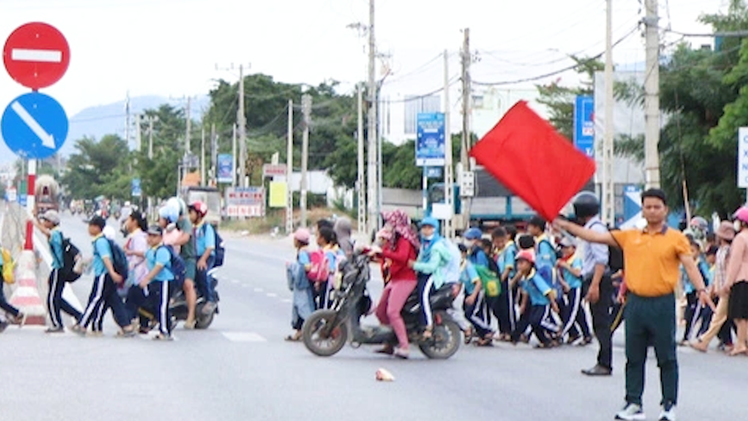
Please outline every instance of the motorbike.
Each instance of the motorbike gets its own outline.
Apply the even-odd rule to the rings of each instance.
[[[214,293],[216,302],[216,306],[214,310],[208,314],[204,314],[203,310],[208,301],[198,292],[195,318],[195,328],[200,329],[207,329],[212,323],[215,315],[219,313],[218,303],[220,299],[217,289],[218,284],[218,280],[212,275],[216,269],[213,269],[208,272],[208,276],[213,285]],[[174,325],[180,321],[184,321],[187,319],[188,311],[184,290],[180,289],[178,291],[174,291],[170,300],[169,306],[171,313]]]
[[[368,314],[372,303],[367,290],[367,284],[370,278],[369,259],[367,255],[359,252],[343,264],[340,286],[334,293],[331,308],[317,310],[308,317],[302,328],[302,338],[307,350],[318,356],[327,357],[337,354],[348,341],[354,349],[366,344],[397,344],[397,339],[392,328],[388,326],[361,326],[361,318]],[[410,342],[417,345],[424,355],[431,359],[447,359],[456,353],[462,341],[460,328],[447,312],[456,296],[451,285],[446,285],[431,294],[430,301],[433,312],[434,324],[431,338],[423,339],[419,319],[421,309],[420,298],[416,291],[409,297],[401,312],[405,323]]]

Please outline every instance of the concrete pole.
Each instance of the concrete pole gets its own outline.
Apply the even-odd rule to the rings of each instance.
[[[368,74],[368,131],[367,135],[368,153],[368,165],[367,169],[368,173],[367,181],[368,193],[368,231],[370,232],[377,229],[379,217],[377,213],[378,194],[377,189],[378,184],[377,169],[378,146],[377,135],[377,86],[375,78],[376,68],[375,13],[375,0],[369,0],[369,17]]]
[[[358,199],[358,232],[365,233],[367,229],[366,198],[366,192],[365,185],[366,185],[364,172],[365,168],[364,147],[364,133],[363,110],[363,89],[360,83],[357,87],[357,112],[358,116],[357,139],[358,148],[357,173],[357,183],[356,187]]]
[[[444,51],[444,106],[445,154],[445,161],[444,174],[445,180],[444,184],[445,198],[445,204],[450,210],[454,210],[453,190],[454,180],[452,150],[452,143],[450,123],[449,79],[449,54],[447,50]],[[445,220],[444,229],[444,235],[450,239],[454,239],[454,216]]]
[[[645,91],[645,178],[646,188],[660,188],[660,170],[658,148],[660,133],[659,76],[659,56],[658,5],[657,0],[646,0],[646,14],[645,21],[646,31],[645,35],[646,49],[646,75],[644,87]]]
[[[246,140],[246,118],[244,106],[244,82],[243,65],[239,65],[239,78],[240,76],[239,86],[238,124],[239,124],[238,132],[239,136],[240,156],[239,160],[240,170],[240,178],[239,183],[241,187],[246,187]]]
[[[301,180],[300,191],[301,225],[303,227],[307,227],[307,196],[308,182],[307,178],[308,154],[309,130],[312,99],[311,95],[305,94],[302,97],[302,109],[304,126],[302,142]]]
[[[604,77],[605,83],[604,131],[603,146],[602,150],[603,154],[602,161],[603,165],[602,178],[602,219],[605,224],[613,224],[615,217],[614,182],[613,167],[614,131],[613,116],[614,98],[613,94],[614,80],[612,57],[612,0],[606,0],[606,43]]]
[[[293,100],[288,100],[288,107],[287,138],[287,168],[286,175],[287,193],[286,216],[286,230],[287,234],[291,234],[293,231],[293,192],[291,186],[291,180],[293,172]]]

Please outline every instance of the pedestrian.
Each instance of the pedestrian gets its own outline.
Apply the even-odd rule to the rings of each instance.
[[[693,285],[686,275],[683,287],[686,294],[687,306],[685,310],[684,317],[686,323],[682,339],[679,345],[684,346],[688,344],[693,330],[702,315],[702,306],[699,301]],[[703,257],[700,244],[694,240],[690,242],[691,251],[693,256],[694,262],[697,266],[707,288],[709,287],[708,267]]]
[[[528,316],[521,318],[511,336],[511,343],[516,344],[529,325],[540,343],[535,347],[543,349],[553,347],[552,335],[556,332],[556,325],[551,321],[550,309],[558,313],[559,309],[554,296],[554,292],[537,270],[534,253],[530,250],[523,250],[517,254],[516,260],[517,268],[517,274],[513,280],[519,283],[525,297],[522,304],[527,307],[523,312]]]
[[[347,217],[341,217],[336,220],[333,227],[336,237],[337,242],[340,248],[345,255],[346,260],[350,260],[352,256],[355,244],[351,236],[352,230],[352,221]]]
[[[296,249],[296,261],[287,264],[287,272],[289,287],[293,293],[292,298],[292,317],[291,324],[295,332],[285,338],[286,341],[297,342],[301,340],[302,336],[302,328],[305,321],[312,313],[315,309],[312,291],[312,287],[307,277],[307,273],[311,267],[311,261],[308,249],[310,238],[310,233],[308,229],[304,228],[298,228],[294,234],[294,245]]]
[[[564,324],[561,333],[561,337],[568,335],[567,343],[572,344],[582,337],[582,344],[586,345],[591,342],[591,338],[589,328],[587,322],[587,315],[582,302],[582,259],[577,253],[574,241],[568,237],[564,237],[560,242],[562,249],[562,256],[557,261],[557,267],[559,275],[559,281],[562,285],[566,294],[567,304],[563,309],[561,317]]]
[[[24,314],[17,308],[9,303],[6,299],[4,291],[5,281],[4,277],[2,273],[3,265],[3,259],[0,259],[0,308],[5,312],[12,317],[10,321],[14,323],[18,324],[22,323],[24,318]],[[0,333],[4,331],[7,328],[8,324],[7,322],[0,319]]]
[[[383,266],[387,263],[390,281],[385,286],[375,312],[377,317],[381,324],[391,326],[396,335],[398,344],[396,348],[391,344],[386,344],[376,352],[397,356],[401,358],[409,358],[409,342],[406,327],[401,312],[407,299],[415,289],[417,285],[416,275],[412,268],[408,266],[408,262],[416,259],[420,244],[417,233],[413,230],[410,220],[406,213],[400,209],[383,213],[384,227],[379,235],[383,242],[381,246],[373,246],[369,254],[377,258]]]
[[[60,333],[64,332],[64,325],[61,315],[63,311],[74,318],[76,323],[79,321],[82,315],[80,311],[71,305],[68,301],[63,298],[63,293],[67,280],[63,278],[61,272],[64,267],[63,234],[59,227],[60,223],[60,219],[58,213],[54,210],[48,210],[39,217],[39,219],[34,221],[37,228],[47,237],[52,257],[51,271],[48,280],[48,285],[47,304],[50,317],[51,326],[45,330],[46,333]]]
[[[420,241],[421,247],[417,259],[409,261],[408,265],[417,272],[417,286],[421,304],[421,325],[423,329],[423,339],[431,339],[433,330],[433,313],[431,309],[430,298],[431,293],[445,284],[445,272],[452,261],[453,257],[445,241],[439,234],[439,223],[434,217],[426,217],[421,223],[421,237]],[[454,282],[459,281],[459,270]],[[455,263],[459,269],[459,256]]]
[[[712,317],[709,328],[692,346],[695,349],[702,352],[706,352],[712,339],[724,331],[723,326],[725,326],[727,321],[729,301],[729,292],[725,289],[727,266],[730,251],[730,247],[735,237],[735,230],[733,224],[728,221],[723,221],[716,232],[719,244],[715,259],[714,272],[713,280],[709,289],[712,297],[716,302],[717,306]],[[730,324],[727,324],[726,336],[728,341],[731,345],[731,337]],[[721,339],[725,342],[724,333]]]
[[[460,281],[464,290],[464,315],[471,322],[473,329],[465,333],[465,343],[469,344],[472,338],[470,333],[473,331],[477,332],[478,339],[476,343],[479,346],[491,346],[493,341],[493,334],[488,320],[488,309],[485,303],[485,295],[482,286],[481,280],[469,256],[470,251],[464,244],[459,244],[459,248],[462,254],[460,277]]]
[[[463,282],[465,290],[465,315],[473,325],[478,335],[477,346],[492,346],[494,333],[491,327],[491,309],[495,308],[498,294],[488,302],[480,277],[476,286],[473,279],[469,278],[467,283]],[[464,235],[467,245],[463,258],[468,260],[474,266],[472,270],[478,273],[476,267],[481,267],[492,272],[494,277],[498,277],[498,268],[496,262],[489,257],[485,250],[482,240],[482,230],[474,227],[467,230]]]
[[[583,251],[582,262],[583,294],[590,307],[594,332],[599,344],[596,364],[592,368],[581,370],[582,374],[590,376],[609,376],[612,372],[612,333],[611,329],[612,319],[611,313],[614,292],[609,265],[610,254],[607,246],[588,241],[582,241]],[[582,192],[575,197],[572,203],[577,221],[587,230],[602,234],[610,232],[599,218],[600,206],[599,201],[595,195],[589,192]]]
[[[328,226],[322,226],[318,230],[316,238],[319,249],[323,251],[328,267],[328,275],[326,279],[314,281],[313,293],[316,309],[326,309],[330,307],[331,303],[331,292],[334,282],[337,267],[337,263],[339,258],[335,242],[335,234],[332,228]]]
[[[598,243],[621,248],[624,253],[626,285],[628,292],[626,300],[625,347],[627,361],[626,368],[626,404],[614,417],[623,420],[644,420],[645,416],[642,407],[645,367],[648,347],[653,343],[658,363],[662,393],[660,421],[674,421],[678,390],[678,374],[676,334],[675,292],[679,276],[679,265],[683,264],[703,303],[711,303],[705,288],[703,280],[693,260],[688,240],[683,233],[669,228],[666,224],[668,209],[664,192],[659,189],[649,189],[642,193],[642,214],[647,223],[645,228],[609,232],[601,229],[584,228],[562,218],[556,218],[554,226],[591,243]],[[746,214],[748,222],[748,208]]]
[[[89,234],[93,237],[92,244],[94,252],[93,269],[95,277],[88,303],[79,321],[72,329],[76,333],[84,335],[88,327],[93,323],[94,336],[100,336],[101,332],[97,330],[98,319],[103,317],[105,308],[111,308],[116,322],[122,330],[117,334],[124,336],[131,336],[136,333],[132,326],[125,310],[124,305],[117,293],[117,284],[124,282],[124,278],[114,270],[113,261],[113,253],[108,239],[104,238],[103,231],[107,223],[103,217],[96,215],[88,223]]]
[[[511,225],[506,227],[498,227],[492,233],[492,241],[496,251],[496,261],[501,282],[501,290],[494,310],[498,321],[499,333],[499,340],[505,341],[509,341],[516,324],[516,314],[514,300],[517,291],[509,287],[509,281],[515,274],[515,257],[518,251],[517,247],[514,241],[517,233],[515,226]]]
[[[124,226],[128,233],[125,243],[124,249],[128,262],[128,277],[126,283],[125,295],[129,288],[138,285],[142,279],[148,272],[145,256],[148,249],[147,236],[147,222],[141,211],[133,210],[124,221]]]
[[[214,266],[216,245],[215,240],[215,229],[211,224],[206,222],[205,217],[208,211],[207,205],[203,202],[199,201],[195,201],[188,206],[188,209],[190,221],[193,226],[193,238],[195,239],[197,260],[196,267],[195,283],[201,296],[204,298],[204,304],[202,308],[202,312],[207,315],[217,308],[213,280],[210,273]]]
[[[171,253],[162,242],[163,229],[158,225],[153,225],[148,228],[147,237],[149,248],[146,254],[147,265],[149,272],[139,283],[139,287],[145,291],[148,298],[147,308],[156,314],[159,325],[159,333],[152,339],[157,340],[171,340],[172,322],[169,308],[170,286],[174,279],[171,269]]]
[[[731,256],[727,269],[727,278],[723,288],[726,293],[729,289],[729,298],[728,315],[735,325],[737,332],[737,338],[733,348],[729,355],[734,356],[742,354],[748,354],[748,207],[744,206],[737,210],[733,217],[740,223],[740,230],[733,241],[730,251]]]
[[[184,262],[185,270],[185,278],[182,287],[184,293],[188,311],[184,324],[185,329],[195,329],[195,317],[197,297],[195,282],[197,269],[196,246],[192,223],[190,221],[186,204],[180,199],[172,197],[159,210],[159,224],[166,232],[163,238],[167,238],[167,232],[173,234],[173,230],[177,229],[179,234],[172,245],[178,247],[179,253]],[[207,314],[216,309],[208,302],[202,309]]]

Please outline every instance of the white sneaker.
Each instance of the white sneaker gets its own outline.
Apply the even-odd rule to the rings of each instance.
[[[675,409],[675,405],[671,404],[663,405],[660,415],[658,419],[660,421],[675,421],[676,419]]]
[[[643,421],[647,419],[643,411],[641,406],[636,404],[631,403],[627,403],[622,410],[615,414],[615,419],[619,420],[632,421]]]

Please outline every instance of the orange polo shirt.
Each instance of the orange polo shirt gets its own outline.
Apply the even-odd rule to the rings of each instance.
[[[650,232],[643,230],[612,231],[611,234],[622,248],[624,256],[626,283],[628,290],[637,295],[647,297],[656,297],[674,293],[680,276],[680,254],[690,255],[691,251],[689,242],[685,235],[666,226],[660,231],[656,232]]]

